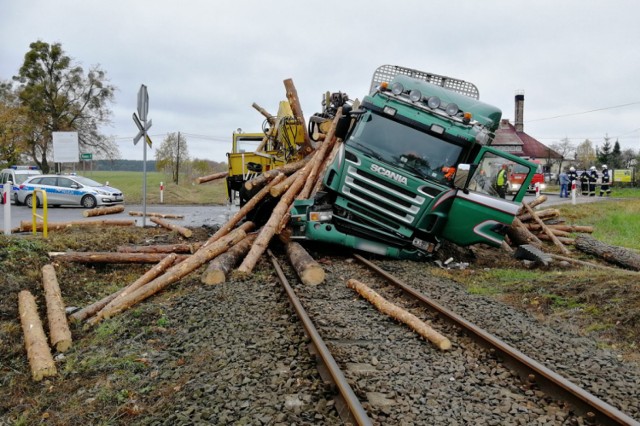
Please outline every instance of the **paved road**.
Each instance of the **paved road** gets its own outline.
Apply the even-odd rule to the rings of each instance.
[[[167,219],[177,224],[190,227],[219,225],[227,222],[231,215],[237,211],[237,207],[223,205],[201,206],[165,205],[146,205],[146,213],[153,213],[183,215],[184,219]],[[48,223],[87,220],[135,220],[138,227],[143,225],[143,218],[139,216],[131,216],[128,212],[143,212],[143,205],[125,205],[125,210],[121,213],[85,218],[82,213],[86,210],[81,207],[69,207],[47,208]],[[19,227],[21,221],[32,221],[32,211],[29,207],[11,205],[10,217],[11,221],[11,229]],[[0,204],[0,232],[4,231],[5,206]],[[146,226],[156,226],[147,217],[144,221]],[[43,215],[43,209],[37,209],[37,215]]]

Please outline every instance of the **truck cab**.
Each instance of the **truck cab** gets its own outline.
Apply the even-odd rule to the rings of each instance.
[[[520,165],[528,171],[523,184],[528,186],[536,167],[527,161],[492,147],[490,143],[501,117],[500,109],[479,101],[477,87],[465,81],[397,66],[386,65],[379,68],[374,75],[371,92],[354,111],[343,105],[344,119],[350,121],[344,134],[335,133],[344,140],[339,153],[329,167],[324,178],[324,191],[311,199],[295,201],[291,211],[291,222],[294,238],[333,243],[394,258],[423,259],[431,256],[439,248],[442,238],[463,246],[480,243],[500,246],[526,192],[526,187],[521,188],[510,201],[500,198],[495,188],[495,175],[501,163],[508,162]]]

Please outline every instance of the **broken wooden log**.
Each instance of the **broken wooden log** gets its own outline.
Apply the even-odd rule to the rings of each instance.
[[[226,172],[220,172],[205,176],[199,177],[195,179],[196,183],[200,184],[209,182],[225,178],[229,175],[228,171],[224,171]]]
[[[242,229],[238,228],[212,243],[203,247],[187,259],[171,267],[163,274],[124,297],[120,298],[110,309],[104,309],[101,311],[103,318],[109,318],[127,309],[164,289],[173,283],[181,279],[210,260],[224,252],[244,238],[246,234]]]
[[[48,231],[65,229],[73,227],[90,227],[113,226],[135,226],[136,224],[135,220],[111,220],[104,219],[100,220],[87,220],[63,222],[49,222],[47,225]],[[21,221],[20,223],[19,232],[27,232],[32,231],[32,221]],[[36,231],[42,231],[43,227],[43,223],[39,221],[36,225]]]
[[[346,286],[353,289],[359,294],[373,305],[377,309],[381,312],[407,325],[417,333],[437,346],[440,350],[447,350],[451,348],[451,344],[450,340],[439,333],[414,315],[388,301],[365,284],[355,279],[349,279]]]
[[[64,352],[68,350],[72,343],[72,337],[66,317],[65,306],[62,297],[59,285],[53,265],[47,264],[42,267],[42,279],[44,290],[51,346],[56,348],[57,352]]]
[[[57,261],[67,262],[88,263],[157,263],[169,255],[166,253],[129,253],[107,252],[48,252],[49,256]],[[186,259],[189,255],[179,255],[179,259]]]
[[[256,103],[252,103],[252,107],[262,114],[267,120],[270,125],[275,125],[276,120],[275,116],[274,116],[267,111]]]
[[[173,231],[177,232],[186,238],[190,238],[193,234],[191,230],[185,227],[168,222],[163,219],[155,217],[151,217],[150,221],[160,226]]]
[[[150,245],[117,246],[116,251],[122,253],[188,253],[190,254],[195,252],[203,243],[195,243],[193,244],[172,244]]]
[[[91,217],[103,215],[122,213],[125,209],[124,205],[115,205],[113,206],[105,207],[101,207],[85,210],[83,212],[83,217]]]
[[[106,296],[100,300],[74,313],[70,316],[70,320],[80,322],[95,315],[106,306],[112,301],[127,291],[135,290],[163,273],[172,265],[177,261],[177,254],[173,253],[168,255],[135,281],[127,286],[111,294]],[[95,324],[101,320],[101,316],[94,321]]]
[[[595,256],[608,262],[631,270],[640,271],[640,254],[634,252],[626,248],[617,246],[613,246],[600,241],[588,235],[580,234],[575,241],[575,247],[581,251]]]
[[[537,214],[528,204],[524,204],[525,208],[534,220],[540,225],[542,229],[549,237],[556,246],[561,250],[563,254],[567,255],[571,253],[570,252],[546,225],[543,221]]]
[[[25,346],[33,380],[40,381],[45,377],[54,376],[57,371],[44,331],[41,320],[39,318],[35,299],[31,293],[27,290],[22,290],[18,296],[18,305],[22,328],[25,342]]]
[[[240,259],[246,255],[257,235],[258,234],[251,234],[246,236],[243,240],[239,242],[228,250],[210,261],[206,269],[201,276],[201,282],[210,285],[219,284],[225,282],[228,275],[233,269]]]
[[[172,219],[183,219],[185,215],[169,214],[159,213],[147,212],[146,215],[148,217],[156,217]],[[145,213],[137,211],[130,211],[127,213],[131,216],[145,216]]]
[[[293,267],[303,283],[307,285],[317,285],[322,283],[325,278],[325,271],[317,261],[311,256],[308,253],[298,242],[288,242],[285,244],[286,252]]]

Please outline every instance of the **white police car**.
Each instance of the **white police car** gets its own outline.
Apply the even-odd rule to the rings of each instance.
[[[42,175],[29,178],[19,186],[17,201],[30,207],[34,204],[34,190],[46,191],[47,204],[52,206],[71,205],[78,205],[88,208],[105,205],[124,203],[123,193],[118,189],[107,186],[88,178],[76,175]],[[43,197],[41,191],[36,191],[37,207],[41,206]]]
[[[4,194],[4,186],[9,184],[7,182],[12,182],[10,195],[9,195],[14,203],[18,204],[17,197],[17,193],[20,184],[21,184],[29,177],[43,174],[36,166],[19,166],[15,165],[3,170],[0,173],[0,194]],[[4,196],[0,196],[1,204],[4,204]]]

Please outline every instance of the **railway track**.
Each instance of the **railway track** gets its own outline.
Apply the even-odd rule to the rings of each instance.
[[[333,383],[339,394],[336,405],[341,417],[348,424],[589,424],[640,425],[638,421],[558,373],[466,319],[425,296],[421,290],[411,287],[380,267],[357,255],[354,260],[337,261],[327,266],[330,284],[310,287],[299,284],[292,270],[270,253],[271,260],[290,300],[311,341],[311,350],[317,357],[322,378]],[[373,306],[343,284],[350,278],[355,278],[366,283],[388,300],[430,323],[453,342],[451,351],[442,351],[420,338],[407,327],[377,312]],[[586,371],[584,381],[590,376]]]

